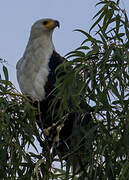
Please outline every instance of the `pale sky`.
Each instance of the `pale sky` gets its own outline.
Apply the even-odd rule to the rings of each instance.
[[[0,5],[0,58],[7,60],[9,65],[7,65],[9,72],[10,79],[18,89],[18,84],[17,84],[15,67],[17,62],[22,56],[24,52],[29,36],[31,26],[36,20],[44,18],[51,18],[55,19],[59,21],[61,26],[60,29],[56,29],[54,35],[53,33],[53,38],[56,49],[62,56],[66,54],[70,51],[78,47],[84,38],[84,37],[77,32],[73,32],[74,29],[82,29],[88,31],[92,23],[93,23],[92,18],[97,11],[95,4],[100,1],[98,0],[43,0],[1,0]],[[129,0],[122,0],[122,8],[126,8],[127,14],[129,11]]]

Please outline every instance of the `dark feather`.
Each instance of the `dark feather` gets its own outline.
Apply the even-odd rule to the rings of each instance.
[[[48,80],[45,86],[46,98],[54,88],[54,85],[56,81],[56,73],[55,71],[57,67],[58,66],[66,60],[57,53],[58,52],[53,51],[53,53],[50,59],[49,64],[49,71]]]

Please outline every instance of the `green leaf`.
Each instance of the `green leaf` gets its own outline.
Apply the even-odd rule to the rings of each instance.
[[[120,33],[119,32],[120,26],[120,15],[118,13],[116,16],[116,34]]]
[[[124,24],[125,28],[125,32],[128,40],[129,42],[129,22],[126,12],[125,15],[125,20]]]
[[[101,4],[105,4],[108,5],[107,1],[102,1],[98,3],[95,5],[97,6]]]
[[[90,33],[91,31],[95,26],[99,24],[99,23],[102,19],[103,18],[104,18],[106,12],[104,11],[106,10],[104,10],[99,17],[91,27],[90,29]]]
[[[7,81],[9,80],[8,71],[6,67],[4,66],[3,65],[3,70],[6,82]]]
[[[97,13],[96,14],[93,18],[94,19],[102,12],[108,7],[106,6],[105,6]]]
[[[112,23],[112,19],[114,18],[112,18],[114,14],[114,12],[111,8],[111,10],[107,10],[107,14],[105,11],[106,15],[105,13],[106,22],[103,21],[103,27],[104,33],[107,29],[107,27],[110,26],[108,25]]]
[[[89,40],[94,43],[96,42],[96,39],[94,38],[88,33],[82,30],[78,29],[74,30],[80,32],[85,35],[88,39]]]
[[[91,49],[87,46],[82,46],[76,49],[77,50],[86,50]]]

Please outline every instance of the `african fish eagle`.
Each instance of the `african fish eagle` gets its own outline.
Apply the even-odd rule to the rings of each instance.
[[[26,48],[23,56],[18,62],[16,67],[17,71],[17,79],[22,93],[26,95],[30,95],[31,97],[40,101],[41,103],[41,112],[43,113],[44,117],[47,116],[47,112],[53,98],[53,96],[49,96],[50,92],[54,89],[54,85],[56,81],[56,74],[55,70],[59,64],[60,65],[64,60],[64,58],[59,55],[56,51],[52,40],[52,35],[55,28],[60,26],[59,22],[57,20],[49,19],[41,19],[34,23],[31,29],[30,37]],[[73,125],[73,120],[77,114],[73,113],[75,114],[70,114],[68,117],[68,121],[66,121],[60,133],[60,137],[63,141],[67,139],[71,134]],[[91,118],[92,117],[88,114],[85,118],[88,123]],[[47,122],[47,126],[45,123],[43,127],[48,127],[48,123],[51,127],[52,123],[52,122]],[[64,145],[63,144],[62,149],[64,149]],[[48,119],[51,121],[50,118]]]
[[[49,19],[41,19],[34,23],[31,29],[30,36],[28,43],[23,56],[17,63],[16,67],[17,71],[17,78],[21,91],[24,95],[28,95],[32,97],[32,99],[34,99],[40,101],[40,104],[42,116],[42,120],[44,123],[43,128],[47,128],[52,125],[52,115],[49,119],[44,121],[45,117],[47,119],[48,111],[50,104],[52,103],[53,97],[50,93],[54,88],[54,85],[56,81],[56,74],[55,70],[57,66],[61,64],[64,60],[64,58],[59,55],[55,50],[55,48],[52,39],[52,35],[55,28],[60,26],[59,22],[57,20]],[[65,123],[67,127],[67,131],[65,130],[61,131],[62,137],[63,135],[63,139],[66,139],[68,135],[70,135],[72,127],[71,128],[72,123],[72,119],[69,123]],[[71,117],[70,115],[69,120]]]

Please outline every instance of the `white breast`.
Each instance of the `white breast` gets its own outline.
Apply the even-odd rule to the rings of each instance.
[[[37,99],[39,100],[43,100],[45,96],[45,91],[44,87],[46,83],[48,77],[49,71],[48,63],[54,49],[52,41],[48,41],[48,39],[45,39],[40,37],[28,43],[27,47],[24,54],[23,58],[18,61],[17,66],[17,77],[19,84],[21,90],[23,94],[27,95],[31,95],[32,97]]]

